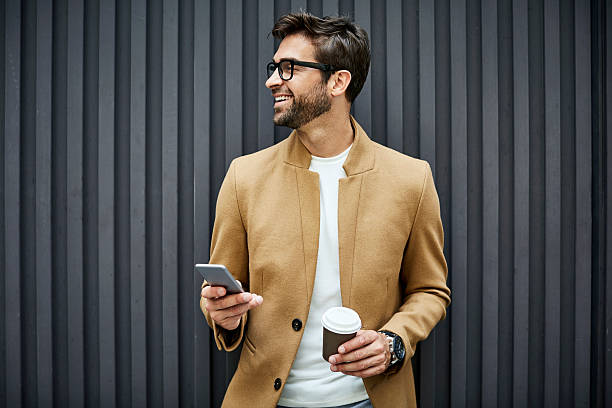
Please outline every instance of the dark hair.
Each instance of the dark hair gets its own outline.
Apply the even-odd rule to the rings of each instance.
[[[361,90],[367,77],[370,63],[370,48],[368,34],[360,27],[354,23],[347,17],[326,17],[320,18],[305,12],[287,14],[280,18],[275,24],[272,31],[274,37],[281,40],[292,34],[300,34],[312,41],[315,49],[315,57],[318,62],[332,65],[340,69],[348,70],[351,74],[351,80],[345,94],[349,102],[353,102]],[[332,73],[322,71],[324,83],[328,81]]]

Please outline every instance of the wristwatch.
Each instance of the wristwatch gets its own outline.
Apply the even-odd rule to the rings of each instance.
[[[391,355],[391,359],[389,367],[391,367],[403,361],[405,357],[405,348],[402,340],[400,336],[394,333],[384,330],[378,331],[386,336],[389,346],[389,350]]]

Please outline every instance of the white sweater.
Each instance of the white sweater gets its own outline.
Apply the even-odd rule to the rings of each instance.
[[[324,407],[343,405],[364,400],[368,398],[363,382],[360,378],[331,371],[329,363],[322,358],[322,333],[321,316],[330,307],[342,306],[339,271],[338,220],[338,179],[347,177],[343,165],[352,146],[338,156],[327,158],[312,156],[309,170],[319,173],[320,191],[320,228],[318,253],[315,280],[310,308],[302,339],[296,356],[278,404],[289,407]]]

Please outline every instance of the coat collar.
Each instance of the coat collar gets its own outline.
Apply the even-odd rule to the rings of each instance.
[[[355,130],[355,136],[352,147],[346,160],[343,166],[347,176],[359,174],[374,168],[374,153],[375,145],[369,138],[366,133],[352,116],[350,118],[352,126]],[[297,135],[295,129],[288,138],[284,148],[284,161],[289,164],[301,168],[309,169],[312,156]]]

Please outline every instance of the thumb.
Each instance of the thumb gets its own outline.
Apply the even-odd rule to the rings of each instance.
[[[253,293],[251,301],[249,303],[249,310],[254,308],[262,304],[263,302],[263,297],[259,295],[257,295]]]

